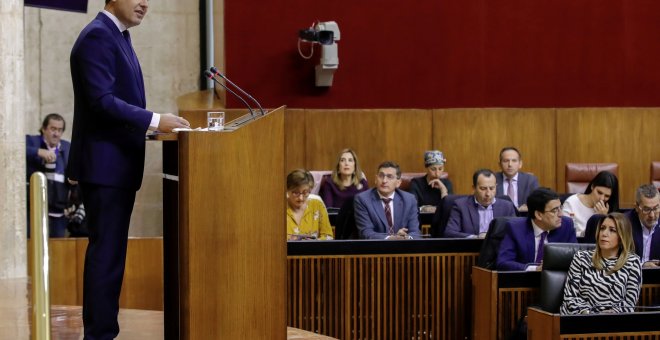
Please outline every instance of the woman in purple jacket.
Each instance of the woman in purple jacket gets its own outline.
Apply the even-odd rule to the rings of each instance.
[[[354,151],[350,149],[345,149],[340,152],[336,166],[333,170],[332,175],[328,177],[324,177],[320,187],[319,194],[327,207],[337,208],[341,208],[345,201],[355,195],[368,189],[367,181],[363,178],[361,169],[359,165],[358,159]]]

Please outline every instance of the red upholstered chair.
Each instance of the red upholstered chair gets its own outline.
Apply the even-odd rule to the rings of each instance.
[[[660,190],[660,161],[653,161],[651,164],[651,183],[657,188]]]
[[[401,175],[401,184],[399,187],[400,189],[405,191],[409,191],[412,179],[416,177],[424,176],[427,173],[423,172],[402,172]]]
[[[566,163],[566,174],[565,178],[566,184],[566,193],[584,193],[590,181],[601,171],[609,171],[618,177],[618,164],[614,163]]]

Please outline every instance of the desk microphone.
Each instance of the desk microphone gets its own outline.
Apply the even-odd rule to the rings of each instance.
[[[237,89],[244,95],[257,105],[260,111],[262,116],[266,114],[265,113],[259,102],[249,94],[237,85],[234,83],[223,74],[219,72],[219,70],[215,67],[213,66],[209,69],[214,76],[218,76],[225,80],[226,81],[231,85]]]
[[[216,83],[223,87],[226,90],[237,98],[247,107],[249,111],[251,116],[254,117],[254,112],[250,106],[245,100],[245,99],[240,96],[230,89],[225,85],[216,79],[212,73],[208,70],[204,70],[204,74],[207,78],[212,80]]]

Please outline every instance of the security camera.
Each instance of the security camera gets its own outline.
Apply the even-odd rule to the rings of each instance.
[[[299,52],[303,58],[308,59],[313,55],[305,56],[300,51],[300,41],[309,42],[313,44],[320,44],[322,48],[322,52],[319,65],[315,67],[316,75],[316,86],[332,86],[334,72],[338,69],[339,60],[338,59],[338,46],[336,42],[340,40],[340,33],[338,25],[335,21],[329,21],[327,22],[319,22],[307,29],[299,30]]]

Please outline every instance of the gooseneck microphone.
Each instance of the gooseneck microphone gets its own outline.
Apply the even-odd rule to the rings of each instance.
[[[262,116],[265,115],[265,112],[258,101],[245,91],[237,85],[234,83],[218,70],[216,67],[213,66],[209,68],[215,77],[216,75],[220,77],[226,81],[235,88],[237,89],[244,95],[257,105],[260,111]]]
[[[237,94],[232,90],[222,83],[216,79],[214,75],[209,70],[205,70],[204,73],[205,76],[221,86],[226,90],[237,98],[247,107],[249,111],[251,116],[254,117],[254,112],[250,106],[246,101],[246,100]]]

